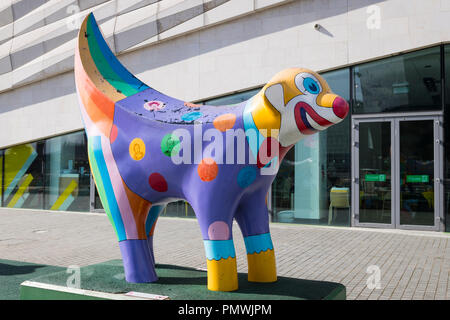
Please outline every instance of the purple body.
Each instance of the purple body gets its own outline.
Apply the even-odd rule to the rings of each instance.
[[[179,128],[188,129],[194,141],[194,128],[193,121],[184,121],[181,116],[191,113],[201,112],[201,116],[194,120],[202,123],[203,132],[214,127],[213,120],[218,116],[225,113],[232,113],[237,116],[233,129],[244,130],[243,117],[245,103],[226,107],[204,106],[197,108],[184,106],[183,102],[164,95],[152,89],[149,89],[116,103],[114,118],[114,124],[117,128],[117,136],[111,145],[114,158],[121,176],[129,189],[154,205],[164,204],[177,199],[183,199],[189,202],[193,208],[199,221],[203,237],[206,241],[214,235],[210,227],[214,222],[221,221],[225,222],[231,231],[232,222],[235,217],[245,236],[268,233],[268,216],[265,197],[275,175],[261,175],[255,161],[249,163],[253,156],[247,144],[245,144],[246,162],[242,164],[225,164],[227,149],[231,147],[225,143],[222,144],[222,160],[215,158],[219,169],[216,177],[211,181],[202,181],[197,171],[198,163],[194,163],[194,158],[203,156],[194,154],[194,147],[192,147],[192,164],[175,164],[170,157],[164,154],[161,148],[161,142],[166,135]],[[139,161],[133,160],[129,154],[130,142],[136,138],[143,139],[145,146],[145,156]],[[149,182],[150,175],[155,173],[163,177],[167,185],[166,191],[159,191],[152,188]],[[159,101],[164,103],[165,107],[159,111],[148,111],[141,106],[150,101]],[[211,142],[202,142],[201,152]],[[241,174],[243,169],[255,174]],[[226,141],[225,132],[221,132],[224,141]],[[232,233],[228,231],[228,239],[231,239]],[[238,155],[234,152],[235,161]]]

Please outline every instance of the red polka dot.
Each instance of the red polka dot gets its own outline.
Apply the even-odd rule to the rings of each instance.
[[[110,142],[112,143],[116,140],[118,133],[118,129],[116,125],[114,124],[113,124],[111,129],[110,136]]]
[[[168,185],[165,179],[161,174],[157,173],[152,173],[149,178],[149,183],[152,189],[159,192],[166,192],[168,189]]]

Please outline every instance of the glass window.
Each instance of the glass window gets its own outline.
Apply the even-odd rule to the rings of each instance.
[[[217,106],[226,105],[230,105],[240,103],[247,100],[253,96],[261,90],[261,88],[256,88],[258,89],[254,89],[247,91],[223,97],[213,99],[205,101],[204,104],[207,105],[213,105]]]
[[[273,221],[280,222],[343,225],[350,225],[350,114],[344,121],[319,133],[308,137],[301,141],[292,149],[287,154],[280,167],[277,177],[272,186],[272,207]],[[334,92],[349,101],[350,93],[350,69],[343,69],[322,74]]]
[[[104,210],[103,205],[102,205],[100,197],[97,190],[95,186],[95,183],[91,184],[91,185],[94,189],[94,210]]]
[[[440,47],[431,48],[363,64],[354,67],[354,98],[353,113],[401,112],[406,111],[419,111],[442,110],[441,95]]]
[[[401,121],[399,126],[400,146],[400,224],[413,225],[425,225],[434,226],[435,222],[434,189],[434,146],[433,142],[434,132],[434,124],[432,120],[417,121]]]
[[[321,175],[326,175],[325,185],[320,192],[325,192],[326,206],[321,210],[326,210],[325,215],[328,219],[327,223],[335,225],[350,225],[350,197],[351,177],[350,132],[351,114],[348,114],[346,118],[340,123],[331,127],[326,130],[319,133],[319,137],[325,145],[321,147],[326,156],[326,161],[324,167],[321,167]],[[344,69],[321,74],[328,83],[333,92],[345,99],[350,103],[350,69]]]
[[[445,98],[444,127],[444,134],[445,164],[445,175],[444,194],[445,198],[446,226],[446,231],[450,233],[450,126],[449,128],[450,120],[450,45],[446,45],[444,48],[445,52]]]
[[[359,142],[360,146],[359,155],[359,215],[359,223],[378,223],[391,224],[391,191],[392,187],[391,166],[391,122],[361,122],[359,126]]]
[[[295,156],[295,146],[286,154],[281,164],[275,180],[272,184],[271,196],[272,220],[275,222],[283,222],[290,223],[294,222],[294,197],[295,185],[294,187],[296,169]]]
[[[3,175],[4,169],[3,165],[4,161],[3,162],[4,156],[4,150],[0,150],[0,206],[3,206]]]
[[[168,204],[164,210],[162,211],[160,215],[164,217],[164,216],[169,217],[188,217],[190,218],[195,217],[195,213],[191,206],[190,206],[188,202],[184,201],[176,201],[178,202],[173,202]]]
[[[42,153],[43,145],[40,141],[39,143],[30,143],[11,147],[4,150],[4,175],[2,176],[3,184],[3,206],[13,208],[20,208],[43,209],[43,187],[44,187],[42,170],[43,164],[43,160]]]
[[[46,180],[45,199],[45,208],[52,210],[75,211],[90,211],[90,170],[86,148],[85,133],[82,131],[46,140],[45,147],[45,176]]]

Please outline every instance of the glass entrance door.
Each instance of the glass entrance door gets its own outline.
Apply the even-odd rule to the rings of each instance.
[[[392,161],[391,157],[392,143],[391,122],[387,121],[382,121],[378,122],[362,122],[359,126],[359,194],[359,223],[373,223],[391,225],[392,223],[392,172]]]
[[[354,226],[362,226],[430,230],[444,230],[441,218],[443,214],[442,161],[442,122],[440,116],[423,116],[421,117],[403,117],[360,119],[353,119],[353,194],[352,201]]]
[[[420,120],[418,121],[400,121],[399,124],[400,151],[399,158],[400,163],[399,167],[400,199],[400,217],[399,221],[400,225],[434,226],[435,222],[435,204],[434,198],[435,190],[434,183],[435,179],[434,174],[435,161],[434,156],[434,139],[433,120]]]

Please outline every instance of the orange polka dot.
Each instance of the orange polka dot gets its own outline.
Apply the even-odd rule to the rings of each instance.
[[[192,108],[195,108],[202,107],[202,105],[192,103],[188,102],[185,102],[184,105],[185,106]]]
[[[219,116],[214,119],[213,123],[216,129],[223,132],[230,129],[234,126],[236,119],[236,115],[232,113],[226,113],[228,114],[223,114]]]
[[[206,182],[211,181],[215,179],[218,173],[218,166],[216,162],[211,158],[204,158],[200,163],[197,168],[198,174],[201,180]]]

